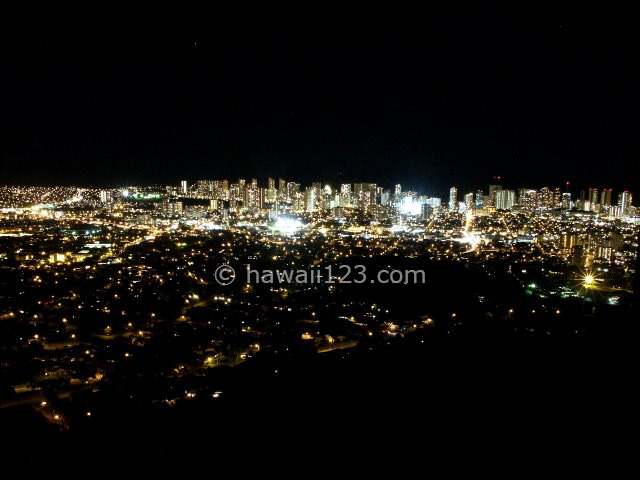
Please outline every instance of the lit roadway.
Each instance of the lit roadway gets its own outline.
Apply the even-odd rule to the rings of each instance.
[[[469,249],[462,253],[464,254],[474,252],[478,244],[476,236],[472,231],[473,223],[473,214],[472,209],[468,209],[466,213],[465,230],[464,228],[463,235],[467,243],[469,243]]]

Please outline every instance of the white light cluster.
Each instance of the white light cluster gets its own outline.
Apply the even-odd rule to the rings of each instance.
[[[399,207],[400,212],[405,215],[409,215],[416,216],[421,214],[422,210],[422,204],[416,201],[410,197],[405,197]]]
[[[299,220],[293,218],[281,217],[275,223],[272,230],[285,234],[292,234],[296,232],[302,228],[302,222]]]

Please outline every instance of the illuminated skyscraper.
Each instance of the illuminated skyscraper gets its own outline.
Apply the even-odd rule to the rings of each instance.
[[[295,182],[288,182],[286,185],[286,193],[288,201],[292,202],[295,197],[300,193],[301,186],[299,183]]]
[[[386,205],[391,205],[391,191],[388,189],[383,189],[380,196],[381,202],[380,200],[381,205],[387,206]]]
[[[316,210],[319,197],[319,193],[317,189],[313,187],[307,187],[305,191],[305,211],[312,212]]]
[[[449,202],[449,210],[453,211],[457,211],[458,209],[457,188],[455,187],[451,187],[450,189]]]
[[[551,188],[547,187],[542,187],[537,195],[536,203],[536,207],[546,209],[554,209],[560,207],[561,201],[561,191],[557,188],[552,190]]]
[[[340,187],[340,196],[339,203],[341,207],[347,207],[351,205],[351,185],[350,183],[348,184],[342,184]]]
[[[377,199],[378,188],[376,184],[368,183],[355,183],[354,186],[354,199],[357,203],[357,207],[366,210],[376,205]]]
[[[211,181],[207,180],[198,180],[191,188],[191,192],[193,197],[203,199],[210,198],[212,188]]]
[[[275,179],[269,177],[268,180],[268,185],[267,189],[265,193],[265,201],[270,204],[272,204],[276,203],[277,197],[277,191],[275,187],[276,184]]]
[[[288,202],[292,200],[292,198],[289,191],[288,184],[285,179],[280,178],[278,181],[278,197],[279,201],[284,202]]]
[[[429,204],[426,203],[421,206],[422,212],[421,210],[421,214],[423,219],[428,219],[433,213],[434,207]]]
[[[496,190],[496,209],[501,210],[511,210],[516,202],[516,194],[514,190]]]
[[[562,204],[562,192],[560,188],[558,187],[554,187],[552,197],[553,201],[552,208],[555,209],[561,208]]]
[[[474,208],[474,194],[471,192],[465,195],[464,199],[466,210],[470,210]]]
[[[489,185],[489,206],[495,207],[496,205],[496,192],[500,190],[502,190],[502,185]]]
[[[187,180],[183,180],[182,182],[181,180],[181,194],[185,196],[189,195],[188,194],[188,184]]]
[[[477,190],[475,200],[475,208],[477,209],[481,209],[485,206],[483,201],[484,195],[482,190]]]
[[[520,188],[518,194],[518,200],[520,207],[524,210],[531,211],[538,207],[537,203],[538,193],[536,190],[528,188]]]
[[[244,187],[244,206],[248,209],[252,211],[258,211],[262,206],[262,199],[261,190],[258,186],[256,179],[252,179],[251,184],[246,184]]]
[[[229,188],[227,180],[214,180],[212,183],[212,199],[223,200],[227,199],[227,193]]]
[[[624,216],[628,215],[630,208],[632,204],[632,193],[628,191],[624,191],[619,194],[618,199],[618,205],[620,209],[620,216]]]

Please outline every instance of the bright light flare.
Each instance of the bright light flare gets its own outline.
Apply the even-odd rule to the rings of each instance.
[[[282,217],[278,219],[275,223],[273,227],[274,230],[281,233],[291,235],[289,234],[293,234],[302,228],[302,222],[299,220],[291,218]]]
[[[422,210],[422,204],[416,201],[410,197],[405,197],[399,207],[400,213],[406,215],[416,216],[421,214]]]

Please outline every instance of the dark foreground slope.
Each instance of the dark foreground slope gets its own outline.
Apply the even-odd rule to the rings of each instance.
[[[620,433],[630,420],[633,386],[632,341],[606,338],[489,340],[460,338],[431,340],[416,333],[383,346],[365,346],[319,355],[264,356],[235,369],[219,369],[209,378],[209,389],[200,390],[199,396],[170,405],[157,403],[151,408],[130,401],[130,391],[101,392],[99,406],[91,399],[96,415],[83,419],[83,399],[80,395],[60,403],[71,422],[67,431],[54,430],[21,407],[2,410],[3,436],[12,440],[6,458],[23,465],[87,465],[156,467],[171,464],[205,464],[216,469],[226,464],[243,473],[248,468],[283,468],[301,465],[337,468],[345,460],[357,467],[403,468],[412,463],[426,468],[444,462],[450,469],[512,466],[519,471],[541,471],[559,459],[569,468],[584,468],[602,460],[611,447],[623,458],[626,450]]]

